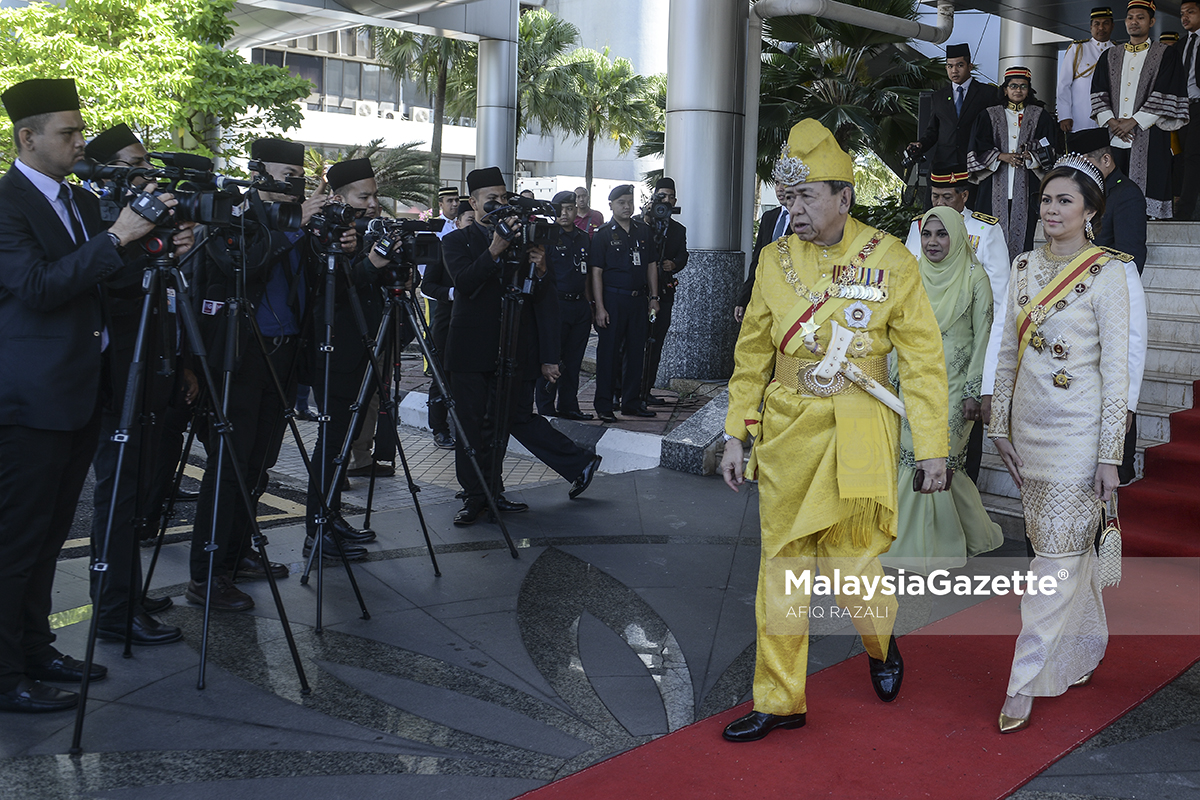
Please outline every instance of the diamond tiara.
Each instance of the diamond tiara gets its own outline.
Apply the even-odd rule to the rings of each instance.
[[[777,186],[791,186],[806,183],[811,170],[801,159],[788,156],[788,147],[785,143],[779,157],[772,171],[772,177]]]
[[[1097,186],[1104,194],[1104,181],[1103,176],[1100,172],[1093,164],[1080,154],[1073,153],[1062,156],[1055,162],[1054,167],[1067,166],[1082,172],[1092,179]]]

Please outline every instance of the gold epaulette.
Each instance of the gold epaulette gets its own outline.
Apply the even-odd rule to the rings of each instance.
[[[1116,259],[1126,263],[1132,263],[1135,258],[1131,255],[1107,246],[1100,246],[1100,248]]]
[[[913,222],[916,222],[922,219],[923,215],[924,214],[919,214],[915,216],[912,219]]]
[[[1086,43],[1091,40],[1090,39],[1087,39],[1083,40],[1073,40],[1073,44],[1081,45]]]
[[[991,225],[996,225],[999,221],[997,217],[985,214],[981,212],[972,212],[972,217],[985,223]]]

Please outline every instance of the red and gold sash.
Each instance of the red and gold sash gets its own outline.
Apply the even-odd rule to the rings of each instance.
[[[1038,329],[1050,316],[1068,305],[1068,299],[1082,291],[1077,289],[1077,284],[1085,277],[1098,274],[1103,265],[1109,260],[1108,254],[1097,246],[1085,250],[1065,266],[1034,298],[1023,305],[1017,315],[1018,346],[1017,351],[1017,372],[1019,372],[1022,357],[1027,347],[1040,335]]]
[[[874,252],[885,235],[882,231],[866,228],[851,245],[850,250],[863,241],[857,253],[848,265],[840,265],[835,268],[833,279],[829,286],[819,291],[808,291],[798,280],[791,265],[786,241],[779,242],[781,264],[787,272],[787,279],[801,295],[800,299],[789,311],[785,318],[786,328],[779,345],[779,352],[793,355],[802,345],[805,332],[816,329],[853,297],[841,297],[841,291],[844,286],[859,285],[885,287],[887,274],[886,270],[864,267],[866,261]]]

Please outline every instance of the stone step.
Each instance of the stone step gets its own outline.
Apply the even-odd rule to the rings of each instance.
[[[1139,438],[1156,443],[1164,443],[1170,441],[1170,414],[1184,409],[1173,406],[1169,406],[1139,401],[1137,413],[1137,421]]]
[[[1151,337],[1148,342],[1145,368],[1149,371],[1164,372],[1182,377],[1193,376],[1200,376],[1200,341],[1183,343],[1159,340]]]
[[[1148,330],[1150,340],[1187,344],[1200,343],[1200,317],[1153,312],[1148,314],[1149,325]]]
[[[1021,542],[1025,537],[1025,528],[1022,505],[1019,498],[1010,497],[992,494],[980,491],[980,496],[985,509],[993,521],[999,525],[1005,538]]]
[[[1190,222],[1158,221],[1150,221],[1147,225],[1147,241],[1160,245],[1176,244],[1181,245],[1195,245],[1200,244],[1200,223]]]
[[[1148,312],[1194,318],[1200,318],[1200,290],[1184,288],[1153,288],[1146,286],[1145,291],[1147,308]]]
[[[1195,248],[1188,246],[1172,246],[1164,247],[1151,245],[1148,249],[1147,263],[1142,274],[1142,281],[1145,286],[1189,288],[1196,284],[1186,282],[1186,276],[1197,269]]]
[[[1188,376],[1148,369],[1144,373],[1139,402],[1171,407],[1177,410],[1193,408],[1193,385],[1197,379]]]

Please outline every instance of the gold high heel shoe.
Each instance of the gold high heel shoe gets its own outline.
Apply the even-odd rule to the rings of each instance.
[[[1085,686],[1089,683],[1093,676],[1094,670],[1084,675],[1071,684],[1069,688],[1080,687]]]
[[[1006,734],[1016,732],[1024,729],[1030,725],[1031,714],[1024,718],[1011,717],[1001,712],[998,719],[999,730],[1001,734]]]

